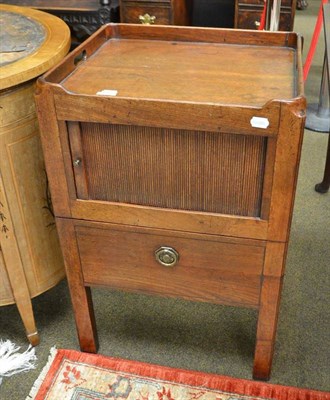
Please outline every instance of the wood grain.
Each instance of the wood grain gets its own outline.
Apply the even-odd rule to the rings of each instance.
[[[148,99],[134,98],[130,99],[95,96],[96,91],[91,95],[87,93],[83,95],[77,94],[72,95],[55,85],[53,90],[58,119],[64,121],[71,120],[83,122],[108,123],[113,124],[147,126],[177,129],[197,130],[263,136],[276,136],[278,131],[280,103],[276,101],[272,101],[260,107],[245,107],[238,105],[227,106],[223,104],[201,103],[170,101],[162,99]],[[268,118],[269,126],[263,130],[250,124],[253,117]]]
[[[268,222],[259,218],[235,216],[222,214],[206,213],[172,209],[158,208],[120,203],[115,203],[96,201],[89,201],[77,200],[71,202],[72,217],[77,219],[92,220],[103,222],[110,222],[114,223],[175,230],[182,231],[220,235],[234,237],[258,239],[262,240],[267,238]]]
[[[179,41],[203,43],[215,43],[238,44],[276,46],[280,46],[297,48],[297,33],[285,32],[255,31],[220,28],[190,27],[178,26],[145,26],[140,26],[132,24],[108,24],[103,28],[106,32],[108,39],[116,37],[118,38],[137,39],[159,40],[172,41]]]
[[[7,293],[10,286],[10,291],[16,304],[24,325],[28,337],[32,345],[37,345],[39,342],[39,337],[36,326],[33,312],[31,298],[25,274],[18,242],[15,233],[13,220],[10,211],[4,185],[0,176],[0,196],[1,216],[2,214],[0,237],[1,251],[4,262],[2,266],[5,268],[5,273],[1,274],[6,278]],[[2,288],[0,294],[4,295],[4,291]]]
[[[1,158],[0,164],[5,193],[9,201],[9,206],[13,221],[15,234],[19,244],[20,254],[25,271],[26,279],[28,283],[31,297],[34,297],[57,284],[64,276],[64,271],[57,233],[54,224],[49,196],[47,192],[47,182],[37,123],[35,114],[32,119],[25,120],[15,126],[3,130],[3,134],[1,138],[0,154]]]
[[[305,110],[306,106],[306,99],[302,99],[294,104],[293,103],[283,104],[279,129],[279,134],[276,153],[273,177],[273,186],[272,197],[270,203],[269,227],[268,234],[270,240],[277,241],[288,241],[293,212],[293,208],[297,181],[304,129],[304,125],[306,116]]]
[[[145,205],[149,206],[255,217],[260,217],[262,179],[264,167],[265,139],[261,137],[206,133],[202,132],[112,125],[83,123],[81,127],[81,141],[70,131],[71,146],[74,159],[82,157],[82,153],[77,147],[83,147],[84,153],[81,167],[74,168],[78,198],[87,199],[86,182],[81,176],[83,169],[88,181],[88,199]]]
[[[260,277],[263,262],[264,250],[261,244],[252,246],[242,240],[235,243],[230,243],[225,239],[200,237],[196,241],[196,237],[168,232],[165,236],[160,232],[149,230],[105,224],[92,224],[80,226],[77,222],[75,227],[84,280],[87,285],[97,285],[153,294],[158,294],[189,299],[223,304],[238,305],[250,307],[257,307],[259,299]],[[155,251],[162,246],[172,247],[180,254],[178,264],[173,267],[162,266],[155,260]]]
[[[259,26],[260,21],[264,6],[264,2],[257,0],[235,0],[235,16],[234,27],[240,29],[252,29],[257,30]],[[286,0],[281,2],[280,14],[279,23],[279,31],[292,31],[294,26],[294,21],[296,5],[296,0]]]
[[[66,181],[66,177],[63,162],[63,158],[61,144],[59,136],[59,125],[56,117],[56,113],[54,105],[54,100],[50,88],[39,84],[35,93],[36,107],[40,129],[42,146],[46,161],[46,169],[50,187],[55,214],[63,216],[70,216],[71,212],[70,211],[69,196]]]
[[[127,39],[123,36],[118,43],[118,39],[110,39],[98,51],[98,57],[90,57],[63,82],[62,86],[67,90],[73,93],[93,95],[104,89],[117,89],[119,97],[179,101],[199,103],[235,104],[261,107],[270,99],[290,99],[296,96],[293,75],[295,71],[287,66],[293,63],[295,52],[290,48],[286,47],[237,45],[231,46],[220,43],[195,43],[180,41],[162,41],[138,39]]]
[[[171,7],[171,2],[167,1],[162,2],[156,1],[143,2],[139,1],[131,1],[121,0],[120,3],[120,14],[121,22],[126,23],[141,24],[139,17],[148,14],[151,16],[155,17],[155,24],[166,25],[174,23],[173,19],[174,15],[173,11]]]
[[[14,300],[13,294],[10,283],[9,279],[5,266],[5,261],[0,246],[0,298],[2,299],[2,303],[5,304],[11,304]]]
[[[90,288],[85,286],[82,274],[80,259],[72,220],[66,219],[56,218],[56,223],[60,238],[65,264],[72,302],[75,312],[75,318],[81,351],[93,353],[97,352],[98,346],[98,339],[96,329],[95,319],[92,301]]]
[[[117,289],[255,308],[259,310],[254,369],[254,378],[269,379],[274,347],[282,281],[283,280],[306,106],[303,91],[301,53],[301,40],[296,34],[179,27],[148,27],[131,24],[112,24],[105,26],[39,82],[40,92],[37,98],[41,119],[44,146],[54,193],[54,203],[66,264],[81,347],[96,350],[94,318],[88,290],[90,286],[107,286]],[[162,266],[155,260],[155,253],[161,246],[172,247],[179,253],[179,262],[173,267]],[[105,97],[95,94],[101,89],[117,89],[117,96]],[[261,117],[268,127],[251,126],[252,117]],[[75,66],[76,57],[86,51],[86,59]],[[78,170],[71,165],[78,156],[82,160]]]
[[[257,335],[254,359],[253,376],[254,379],[264,380],[268,380],[270,376],[274,350],[275,340],[278,318],[280,300],[283,278],[273,277],[268,276],[263,278],[260,301],[260,305],[258,318]]]
[[[81,199],[88,199],[89,197],[88,183],[86,173],[86,169],[84,166],[87,161],[83,153],[83,144],[81,138],[81,132],[79,124],[75,122],[68,122],[68,131],[70,140],[71,148],[72,166],[74,170],[75,176],[75,184],[77,193],[77,197]]]

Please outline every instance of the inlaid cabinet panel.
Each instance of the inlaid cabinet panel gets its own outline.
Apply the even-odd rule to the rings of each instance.
[[[7,272],[5,268],[5,264],[2,252],[0,247],[0,298],[2,299],[2,303],[5,304],[10,304],[14,302],[14,299],[10,283]]]
[[[0,306],[15,303],[21,317],[29,342],[33,345],[39,344],[39,334],[35,323],[31,299],[54,286],[65,277],[64,265],[58,238],[41,143],[34,98],[36,78],[60,61],[68,52],[70,45],[70,31],[66,24],[54,16],[31,8],[0,4],[0,9],[2,20],[1,31],[4,46],[10,48],[22,47],[21,52],[11,51],[2,53],[0,64]]]

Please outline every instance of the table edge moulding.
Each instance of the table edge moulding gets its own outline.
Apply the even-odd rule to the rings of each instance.
[[[33,345],[39,344],[39,336],[35,322],[31,299],[51,288],[65,277],[64,265],[51,208],[51,203],[40,140],[39,129],[35,107],[34,96],[36,78],[58,63],[69,52],[70,42],[70,31],[65,23],[52,15],[32,9],[0,4],[1,18],[18,21],[17,25],[3,23],[1,27],[0,108],[0,284],[0,306],[16,304],[25,328],[28,340]]]
[[[80,345],[84,352],[97,352],[98,342],[90,287],[105,286],[122,290],[253,308],[259,311],[253,373],[255,379],[269,379],[273,355],[280,300],[303,134],[306,104],[303,88],[300,36],[294,33],[245,31],[229,29],[119,24],[107,24],[38,81],[36,100],[44,153],[58,230],[65,263]],[[258,75],[252,74],[258,64]]]

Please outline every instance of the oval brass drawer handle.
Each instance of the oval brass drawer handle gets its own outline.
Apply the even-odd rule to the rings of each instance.
[[[156,259],[160,264],[164,266],[171,267],[175,265],[179,260],[179,255],[177,251],[173,248],[164,246],[162,246],[155,251],[155,255]]]
[[[141,23],[147,25],[154,24],[156,19],[156,17],[155,16],[151,16],[147,13],[143,15],[138,16]]]

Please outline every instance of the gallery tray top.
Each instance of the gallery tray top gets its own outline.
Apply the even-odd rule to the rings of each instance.
[[[226,104],[260,107],[272,99],[288,101],[303,95],[300,37],[294,33],[247,31],[228,29],[164,26],[146,26],[123,24],[108,24],[103,27],[67,57],[60,66],[45,76],[44,80],[58,85],[68,93],[81,95],[96,96],[101,92],[110,97],[158,100],[163,101]]]

